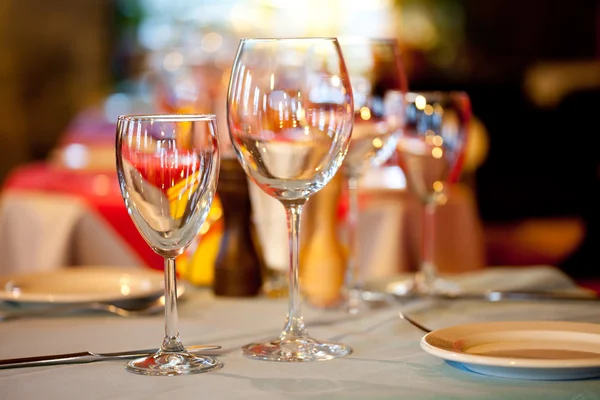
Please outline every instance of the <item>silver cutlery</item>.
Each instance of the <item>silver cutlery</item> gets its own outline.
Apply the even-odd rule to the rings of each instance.
[[[599,296],[593,292],[555,291],[492,291],[481,292],[470,292],[451,294],[447,294],[433,295],[445,299],[458,299],[481,300],[486,300],[491,302],[508,301],[554,301],[558,300],[567,301],[581,301],[600,300]]]
[[[0,321],[6,321],[31,317],[41,317],[87,311],[103,311],[124,317],[134,317],[154,315],[164,310],[164,295],[150,301],[146,300],[124,301],[117,303],[91,302],[71,304],[64,304],[47,307],[35,308],[22,308],[10,310],[0,310]]]
[[[433,331],[417,322],[416,321],[405,314],[401,312],[399,314],[400,318],[405,320],[414,326],[423,331],[426,333],[429,333]]]
[[[600,295],[592,292],[583,291],[579,292],[571,291],[501,291],[489,290],[491,291],[475,292],[443,293],[436,293],[426,294],[407,292],[409,293],[402,293],[367,291],[363,293],[363,298],[367,301],[381,301],[385,299],[389,301],[402,301],[424,299],[457,300],[479,300],[491,302],[514,301],[600,301]]]
[[[147,356],[156,353],[159,349],[146,349],[142,350],[138,350],[121,352],[107,353],[84,352],[61,354],[0,360],[0,369],[23,367],[43,366],[65,364],[73,364],[88,363],[100,361],[121,360]],[[189,346],[185,349],[191,353],[207,352],[221,349],[221,345],[201,345],[199,346]]]

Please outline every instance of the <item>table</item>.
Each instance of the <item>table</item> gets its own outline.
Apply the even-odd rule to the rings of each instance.
[[[345,342],[354,349],[354,353],[346,358],[316,363],[275,363],[245,359],[238,348],[250,341],[274,336],[282,328],[287,306],[286,301],[261,298],[215,298],[208,290],[189,288],[181,307],[180,329],[185,344],[220,344],[225,347],[221,358],[226,365],[222,370],[205,374],[179,377],[147,377],[126,373],[122,361],[76,365],[0,370],[1,397],[8,399],[56,399],[73,398],[96,399],[151,399],[163,397],[178,399],[380,399],[544,399],[597,399],[600,393],[600,380],[568,381],[521,381],[484,376],[458,369],[424,352],[418,345],[422,332],[398,318],[398,311],[406,312],[427,326],[439,328],[453,324],[490,320],[562,319],[600,323],[600,310],[596,303],[481,303],[469,301],[442,303],[420,302],[392,307],[355,317],[336,312],[304,307],[304,315],[309,331],[314,337]],[[91,350],[105,352],[158,346],[163,334],[161,316],[128,319],[98,314],[55,318],[0,322],[0,358],[30,356],[51,353]],[[471,283],[488,281],[503,282],[507,285],[516,280],[538,288],[569,286],[569,280],[552,269],[534,269],[530,272],[491,271],[484,279],[472,276]]]

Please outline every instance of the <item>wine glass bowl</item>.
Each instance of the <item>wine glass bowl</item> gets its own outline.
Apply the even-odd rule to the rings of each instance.
[[[348,150],[354,117],[352,90],[338,41],[334,38],[292,38],[288,39],[241,39],[232,71],[228,93],[227,109],[231,140],[236,154],[247,175],[260,189],[281,202],[286,211],[290,247],[289,309],[286,324],[280,336],[270,341],[250,344],[243,347],[243,354],[251,358],[275,361],[308,361],[325,360],[350,354],[351,348],[342,344],[321,342],[309,337],[300,310],[298,263],[300,218],[302,207],[309,197],[324,187],[338,171]]]
[[[385,105],[387,97],[391,92],[397,92],[404,93],[407,89],[407,81],[397,41],[390,38],[362,38],[341,38],[340,42],[348,68],[353,89],[355,117],[351,144],[343,166],[347,176],[352,177],[361,177],[368,169],[379,167],[389,159],[395,151],[395,145],[402,119],[400,115],[394,114],[402,109],[391,109]]]
[[[423,203],[435,202],[444,191],[444,182],[453,183],[458,179],[462,165],[463,151],[467,133],[466,126],[470,117],[469,99],[465,93],[458,92],[446,93],[436,92],[428,93],[410,93],[406,95],[405,125],[402,137],[398,141],[398,149],[402,156],[401,160],[411,188]]]
[[[317,39],[252,39],[242,40],[231,78],[228,100],[228,119],[232,141],[238,157],[250,179],[266,192],[279,200],[302,200],[324,187],[339,167],[347,151],[352,123],[350,112],[352,96],[338,58],[331,59],[337,50],[329,41],[322,43]]]
[[[359,266],[358,243],[358,223],[359,211],[358,182],[368,169],[380,167],[396,152],[396,143],[403,121],[403,108],[396,102],[407,91],[407,81],[397,40],[389,38],[374,38],[352,37],[341,38],[340,42],[348,68],[354,96],[354,106],[355,118],[351,143],[342,167],[348,186],[348,209],[346,219],[349,251],[346,274],[343,290],[341,308],[353,314],[358,313],[369,306],[362,299],[363,278],[361,270],[367,266]]]
[[[125,143],[120,145],[122,168],[119,168],[120,181],[126,205],[132,218],[146,241],[156,252],[164,257],[180,255],[196,236],[208,212],[206,205],[212,203],[216,185],[215,177],[218,169],[218,159],[215,165],[215,155],[210,149],[200,150],[177,148],[180,138],[158,138],[150,134],[145,137],[144,149]],[[215,141],[209,147],[217,146]],[[175,132],[180,129],[172,128]]]
[[[133,115],[119,117],[117,124],[116,153],[117,172],[122,195],[129,214],[141,235],[150,247],[165,259],[165,336],[161,347],[156,354],[129,362],[126,369],[130,372],[147,375],[180,375],[204,372],[221,368],[223,363],[211,357],[192,355],[186,351],[181,342],[177,328],[178,319],[175,259],[187,248],[197,235],[208,214],[216,189],[220,161],[216,129],[216,117],[212,115]]]
[[[447,202],[447,187],[458,180],[462,167],[471,111],[469,96],[464,92],[456,91],[442,92],[431,92],[408,93],[404,96],[405,112],[404,116],[405,120],[401,135],[397,142],[400,165],[406,175],[408,187],[417,197],[424,207],[423,245],[421,266],[416,276],[414,290],[424,292],[455,291],[454,286],[438,277],[433,255],[433,242],[434,216],[437,205]]]

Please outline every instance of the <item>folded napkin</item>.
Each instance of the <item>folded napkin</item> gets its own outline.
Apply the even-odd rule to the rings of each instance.
[[[476,291],[484,289],[497,291],[520,290],[567,290],[578,289],[577,284],[569,277],[557,268],[550,266],[525,266],[521,267],[491,267],[483,270],[466,273],[452,277],[448,277],[451,281],[456,282],[461,289],[465,291]]]
[[[453,275],[443,276],[450,282],[455,283],[461,292],[477,292],[489,290],[494,291],[514,291],[533,290],[548,291],[552,290],[561,291],[578,291],[583,290],[568,276],[557,268],[550,266],[524,266],[520,267],[489,267],[485,269]],[[367,285],[368,290],[393,292],[395,287],[399,287],[415,276],[411,274],[402,274],[387,278],[369,281]]]

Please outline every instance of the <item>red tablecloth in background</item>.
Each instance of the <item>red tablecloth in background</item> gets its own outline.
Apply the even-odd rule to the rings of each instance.
[[[577,281],[578,284],[583,287],[592,290],[597,293],[600,294],[600,279],[590,279],[588,280],[581,280]]]

